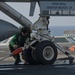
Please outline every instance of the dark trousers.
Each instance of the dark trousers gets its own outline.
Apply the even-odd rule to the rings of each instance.
[[[21,63],[20,56],[19,54],[16,55],[12,57],[15,59],[15,63],[13,64],[17,65],[20,61]],[[9,49],[11,53],[15,50],[9,43]]]

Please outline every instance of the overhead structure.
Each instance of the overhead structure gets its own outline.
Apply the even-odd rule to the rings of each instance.
[[[49,16],[47,15],[52,16],[75,16],[75,1],[73,0],[0,0],[0,1],[5,2],[31,2],[30,8],[30,12],[29,15],[32,16],[34,15],[35,5],[36,7],[36,2],[38,2],[40,9],[40,15],[43,16]]]
[[[60,1],[55,1],[57,0],[53,1],[48,1],[44,2],[46,1],[41,1],[39,2],[40,6],[40,10],[42,16],[43,15],[46,16],[44,15],[57,16],[75,16],[75,2],[73,1],[64,1],[66,0]],[[43,7],[43,5],[44,5],[44,6]]]
[[[35,2],[42,1],[75,1],[75,0],[0,0],[0,1],[7,2],[30,2],[35,1],[33,2],[37,1]]]
[[[0,1],[5,2],[28,2],[35,1],[39,1],[37,0],[0,0]]]

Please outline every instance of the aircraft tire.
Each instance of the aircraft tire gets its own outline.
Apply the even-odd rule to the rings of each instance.
[[[30,65],[37,65],[39,63],[35,60],[37,59],[33,56],[33,51],[30,47],[29,49],[24,50],[23,55],[24,58],[22,59],[25,59],[29,64]]]
[[[57,49],[53,42],[49,41],[43,41],[39,43],[36,47],[36,58],[40,64],[46,65],[47,64],[48,65],[49,63],[49,65],[53,64],[56,60],[58,54]]]

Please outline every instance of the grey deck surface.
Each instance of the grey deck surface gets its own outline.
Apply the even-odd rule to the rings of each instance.
[[[49,65],[21,65],[15,66],[10,64],[8,65],[0,65],[0,75],[75,75],[75,65],[51,65],[53,66]]]
[[[56,60],[56,62],[52,65],[21,65],[23,64],[17,65],[18,66],[13,65],[14,61],[15,60],[11,57],[8,58],[2,61],[0,61],[0,75],[75,75],[75,64],[68,64],[68,59],[67,61],[63,60]],[[1,59],[4,55],[4,57],[8,55],[7,51],[8,52],[7,50],[5,53],[3,52],[0,53],[1,56],[0,57]],[[63,54],[59,54],[58,57],[59,59],[59,57],[62,58],[67,57]],[[74,57],[75,59],[75,53],[71,55]],[[75,60],[74,61],[75,63]]]

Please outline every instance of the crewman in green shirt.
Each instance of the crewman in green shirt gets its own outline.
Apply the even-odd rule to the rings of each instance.
[[[19,29],[22,30],[18,33],[14,35],[9,44],[9,50],[12,52],[16,49],[20,47],[23,47],[25,43],[28,38],[30,39],[30,35],[31,31],[29,27],[23,27]],[[18,65],[19,63],[20,61],[21,63],[20,55],[18,54],[14,56],[13,56],[15,60],[14,65]]]

